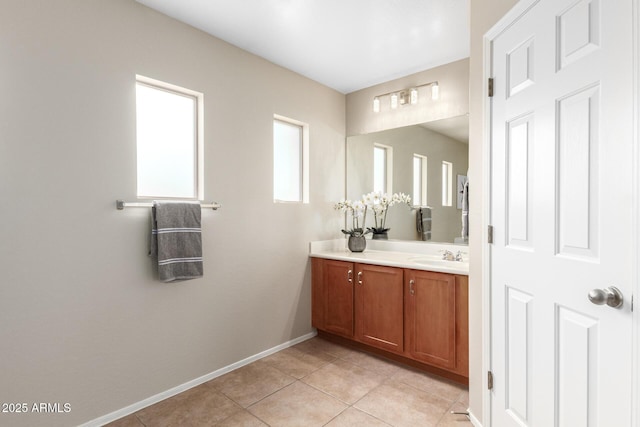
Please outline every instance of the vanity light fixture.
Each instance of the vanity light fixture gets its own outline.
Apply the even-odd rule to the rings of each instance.
[[[419,93],[418,89],[424,87],[431,86],[431,99],[436,101],[439,97],[439,86],[437,81],[433,81],[425,84],[415,86],[409,89],[398,91],[390,92],[375,96],[373,100],[373,110],[375,113],[379,113],[381,109],[381,97],[390,96],[390,108],[395,110],[400,105],[417,105],[419,98]]]
[[[390,99],[390,103],[391,109],[397,109],[399,101],[399,97],[398,93],[392,93]]]
[[[417,104],[418,100],[418,92],[417,88],[412,88],[410,91],[410,103],[413,105]]]
[[[432,100],[438,100],[439,98],[439,86],[437,81],[433,83],[431,87],[432,96]]]

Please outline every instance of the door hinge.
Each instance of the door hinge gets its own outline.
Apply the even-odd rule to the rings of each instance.
[[[487,376],[487,386],[488,390],[492,390],[493,388],[493,375],[491,371],[488,371]]]
[[[493,227],[492,225],[488,225],[488,228],[487,243],[492,244],[493,244]]]
[[[494,95],[494,80],[493,78],[489,78],[488,81],[488,97],[493,97]]]

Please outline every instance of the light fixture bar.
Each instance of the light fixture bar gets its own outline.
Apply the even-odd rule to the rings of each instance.
[[[373,100],[373,111],[376,113],[380,112],[381,106],[380,102],[381,102],[380,98],[387,96],[390,96],[390,109],[397,109],[399,105],[404,105],[408,104],[415,105],[418,103],[418,89],[424,87],[431,86],[431,97],[433,101],[439,99],[439,86],[438,81],[433,81],[431,82],[411,87],[410,89],[390,92],[375,96]]]

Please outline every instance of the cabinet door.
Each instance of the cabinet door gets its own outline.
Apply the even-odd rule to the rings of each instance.
[[[403,324],[403,269],[362,264],[356,264],[355,306],[356,340],[367,344],[398,353],[402,353],[404,349]]]
[[[469,377],[469,350],[468,317],[468,276],[455,275],[456,285],[456,373],[465,377]]]
[[[449,370],[455,370],[456,366],[456,293],[455,276],[447,274],[413,270],[406,270],[405,315],[405,326],[408,357]]]
[[[324,330],[324,319],[325,293],[324,278],[324,259],[311,257],[312,275],[311,283],[312,287],[312,326],[320,330]]]
[[[353,263],[331,260],[324,260],[323,266],[324,302],[324,329],[329,332],[335,333],[347,337],[352,338],[354,334],[354,291],[353,287],[354,267]]]

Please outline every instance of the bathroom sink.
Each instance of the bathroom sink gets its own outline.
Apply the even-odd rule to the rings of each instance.
[[[435,257],[416,257],[414,258],[410,258],[409,260],[415,263],[423,265],[435,265],[440,266],[455,267],[457,266],[462,267],[466,267],[469,263],[452,260],[451,261],[447,260],[439,259]]]

